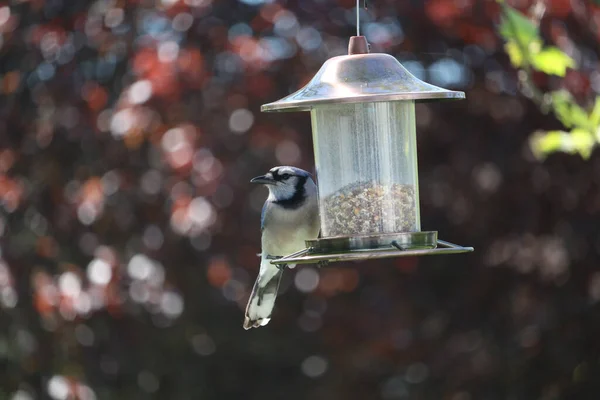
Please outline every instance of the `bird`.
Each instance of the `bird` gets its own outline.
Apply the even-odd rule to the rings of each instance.
[[[261,218],[261,254],[260,270],[247,304],[243,326],[246,330],[266,325],[270,321],[284,267],[294,268],[296,264],[285,264],[277,265],[271,264],[272,260],[297,252],[305,248],[305,241],[315,239],[319,236],[320,228],[317,187],[310,173],[302,169],[290,166],[278,166],[270,169],[267,174],[253,178],[250,182],[256,184],[263,184],[268,188],[269,194],[262,209]]]

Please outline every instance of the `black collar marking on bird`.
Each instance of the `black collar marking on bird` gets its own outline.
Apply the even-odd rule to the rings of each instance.
[[[277,200],[272,203],[279,205],[285,209],[297,209],[303,204],[306,199],[305,187],[304,186],[308,177],[301,176],[297,176],[298,180],[296,184],[294,194],[291,198],[283,200]]]

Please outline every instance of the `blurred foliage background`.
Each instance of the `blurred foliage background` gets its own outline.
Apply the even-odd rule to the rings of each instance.
[[[467,92],[467,101],[419,104],[417,108],[422,225],[424,230],[438,230],[441,238],[477,248],[473,254],[333,265],[319,271],[311,265],[286,273],[273,320],[267,327],[245,332],[241,326],[245,303],[258,269],[260,210],[267,191],[247,182],[275,165],[289,164],[314,170],[308,114],[260,114],[260,105],[283,97],[307,82],[327,58],[345,53],[348,37],[355,33],[353,0],[77,0],[0,0],[0,399],[436,399],[453,400],[536,399],[597,399],[600,366],[600,154],[594,148],[598,140],[600,77],[600,9],[597,2],[581,0],[401,0],[372,0],[361,14],[363,30],[375,51],[391,53],[418,77],[437,85]]]

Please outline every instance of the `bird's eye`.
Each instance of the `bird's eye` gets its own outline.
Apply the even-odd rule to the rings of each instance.
[[[290,178],[291,175],[286,173],[281,175],[281,179],[286,180],[289,178]]]

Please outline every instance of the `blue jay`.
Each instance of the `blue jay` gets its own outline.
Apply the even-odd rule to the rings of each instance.
[[[302,169],[288,166],[273,167],[266,175],[253,178],[250,182],[266,185],[269,190],[269,195],[262,209],[261,222],[262,237],[261,242],[261,263],[258,277],[255,283],[246,308],[243,327],[247,329],[263,326],[270,321],[284,267],[271,264],[271,260],[294,253],[305,248],[305,240],[315,239],[319,236],[320,226],[318,211],[317,188],[310,174]],[[292,269],[295,264],[286,265]]]

